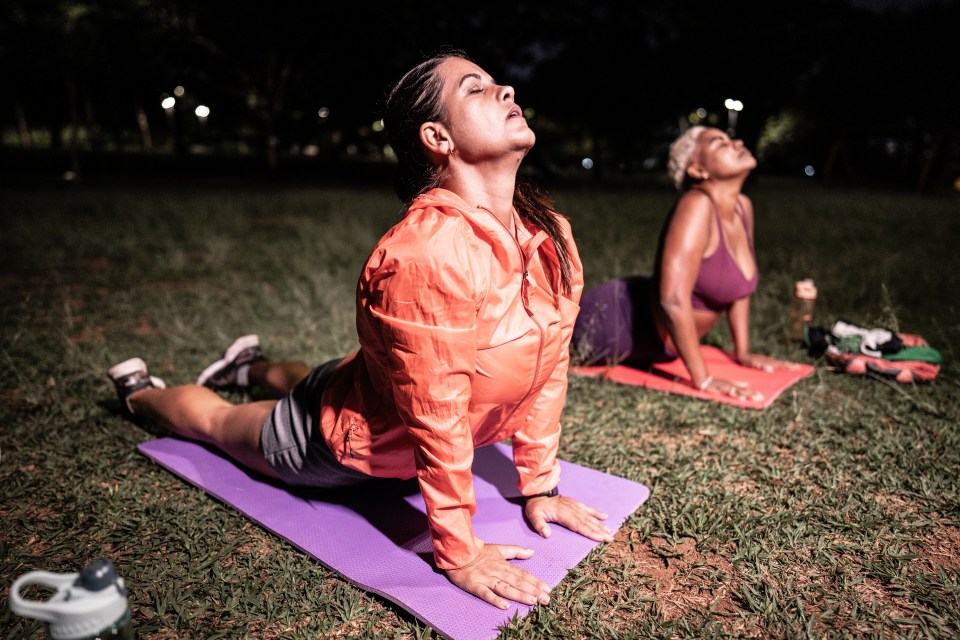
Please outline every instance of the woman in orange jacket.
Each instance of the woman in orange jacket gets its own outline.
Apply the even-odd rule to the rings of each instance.
[[[475,448],[510,438],[527,519],[542,536],[549,537],[552,522],[600,542],[613,540],[603,514],[558,492],[560,417],[566,394],[569,347],[583,282],[581,265],[569,224],[532,185],[517,182],[517,168],[535,141],[509,86],[499,85],[460,51],[431,57],[405,74],[388,96],[384,124],[398,161],[395,188],[406,207],[406,216],[380,239],[362,270],[357,288],[356,319],[360,348],[352,354],[311,370],[301,363],[272,362],[262,357],[257,336],[241,337],[191,385],[166,388],[138,357],[119,363],[107,372],[128,412],[162,424],[183,437],[211,443],[250,469],[293,485],[333,489],[382,478],[417,478],[425,501],[436,563],[458,587],[504,609],[510,600],[530,604],[549,602],[548,585],[508,560],[529,558],[533,551],[512,545],[485,543],[474,534],[471,521],[475,508],[471,468]],[[214,391],[255,385],[273,392],[279,399],[232,405]]]

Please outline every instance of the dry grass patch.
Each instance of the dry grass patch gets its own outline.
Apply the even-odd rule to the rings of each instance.
[[[710,612],[731,615],[738,611],[732,595],[739,582],[734,567],[726,558],[713,552],[699,550],[696,540],[685,538],[672,545],[667,539],[655,536],[641,542],[641,533],[634,529],[623,528],[618,531],[614,543],[606,547],[603,556],[606,576],[598,578],[597,593],[602,597],[611,598],[624,587],[617,571],[629,571],[637,588],[635,593],[641,601],[655,602],[661,616],[667,621],[697,613],[706,615]]]
[[[948,525],[937,527],[936,533],[928,536],[919,537],[916,551],[920,560],[928,564],[935,570],[941,569],[951,572],[960,571],[960,528]]]

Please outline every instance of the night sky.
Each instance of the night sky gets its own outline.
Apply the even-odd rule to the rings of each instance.
[[[273,138],[282,152],[316,147],[333,159],[352,153],[376,155],[383,142],[374,130],[389,85],[407,68],[441,45],[463,48],[501,82],[514,84],[520,105],[530,108],[542,161],[564,164],[587,152],[597,154],[599,166],[633,172],[662,156],[664,146],[701,111],[709,124],[728,127],[731,114],[723,102],[731,97],[743,103],[735,132],[752,146],[767,146],[767,167],[793,171],[804,162],[822,160],[841,142],[854,154],[872,156],[875,163],[916,163],[935,146],[954,154],[956,126],[948,115],[956,100],[956,80],[960,75],[959,3],[955,0],[809,0],[777,3],[629,2],[567,0],[550,4],[493,0],[481,3],[409,2],[330,3],[174,0],[61,2],[49,0],[11,0],[0,7],[0,70],[8,87],[0,95],[1,155],[23,146],[24,131],[46,131],[35,142],[67,147],[65,135],[74,122],[91,133],[94,147],[116,147],[138,139],[137,122],[146,123],[158,146],[169,145],[176,134],[182,150],[192,144],[239,146],[259,152]],[[185,87],[173,121],[160,104],[178,87]],[[200,124],[192,112],[202,103],[211,115]]]

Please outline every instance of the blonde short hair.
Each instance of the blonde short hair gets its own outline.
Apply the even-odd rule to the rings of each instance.
[[[668,174],[677,189],[682,191],[686,178],[686,173],[692,155],[700,136],[707,127],[697,125],[689,128],[684,132],[669,146]]]

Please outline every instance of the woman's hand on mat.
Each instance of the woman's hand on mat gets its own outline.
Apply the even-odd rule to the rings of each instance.
[[[486,544],[480,554],[474,561],[460,568],[447,570],[448,577],[458,587],[501,609],[507,609],[510,600],[529,605],[549,604],[549,586],[525,570],[509,563],[508,559],[527,559],[533,556],[534,550],[512,545]]]
[[[796,363],[777,359],[767,356],[752,354],[747,355],[736,359],[741,366],[757,369],[767,372],[772,372],[776,370],[799,370],[800,364]]]
[[[710,377],[706,385],[700,388],[701,390],[731,397],[757,401],[762,401],[764,398],[763,394],[750,388],[746,382],[712,378]]]
[[[536,531],[544,538],[549,538],[552,532],[548,523],[553,522],[595,541],[602,542],[613,542],[613,537],[609,528],[601,521],[606,519],[609,515],[598,511],[572,498],[561,495],[549,497],[539,497],[528,500],[525,506],[524,512],[532,527]]]

